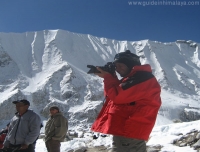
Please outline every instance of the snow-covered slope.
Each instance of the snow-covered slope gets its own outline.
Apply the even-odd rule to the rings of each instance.
[[[48,108],[52,105],[58,105],[69,120],[70,127],[81,127],[87,129],[94,120],[102,106],[103,94],[102,79],[95,76],[87,74],[88,69],[87,64],[98,65],[104,65],[108,62],[112,61],[115,54],[128,49],[132,52],[140,56],[142,64],[150,64],[154,74],[162,87],[162,105],[158,116],[157,125],[168,124],[175,120],[189,121],[199,119],[199,115],[196,109],[200,108],[199,102],[200,94],[200,75],[199,44],[191,41],[178,40],[172,43],[162,43],[148,40],[134,41],[120,41],[69,32],[61,30],[47,30],[43,31],[22,33],[0,33],[0,106],[1,116],[0,114],[1,125],[8,121],[13,115],[15,111],[12,101],[18,99],[27,98],[31,103],[31,108],[38,112],[44,120],[48,117]]]

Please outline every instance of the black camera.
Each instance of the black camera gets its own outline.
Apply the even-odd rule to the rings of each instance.
[[[99,66],[87,65],[88,69],[89,68],[91,69],[87,72],[88,74],[93,73],[100,73],[100,71],[98,71],[96,67],[98,67],[102,69],[102,70],[111,73],[109,74],[114,74],[115,72],[115,64],[112,62],[108,62],[107,64],[103,66]]]

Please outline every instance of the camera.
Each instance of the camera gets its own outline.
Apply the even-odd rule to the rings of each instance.
[[[98,67],[105,71],[111,73],[109,74],[114,74],[115,72],[115,64],[112,62],[108,62],[107,64],[103,66],[99,66],[87,65],[88,69],[89,68],[91,69],[87,72],[88,74],[93,73],[100,73],[100,71],[98,71],[96,67]]]

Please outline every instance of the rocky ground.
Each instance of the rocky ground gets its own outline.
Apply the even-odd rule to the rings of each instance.
[[[176,140],[173,141],[173,144],[176,146],[182,147],[187,146],[189,146],[195,150],[197,150],[197,152],[200,152],[200,131],[194,130],[192,130],[192,131],[186,134],[180,134],[179,136],[180,138]],[[74,150],[73,152],[108,152],[108,149],[107,148],[103,146],[98,146],[100,147],[97,147],[81,149]],[[147,147],[147,152],[160,152],[162,148],[162,146],[160,145],[155,145],[157,146]]]
[[[186,133],[188,134],[181,134],[177,135],[180,137],[178,139],[174,140],[172,144],[176,146],[182,147],[187,146],[189,146],[198,152],[200,152],[200,131],[198,130],[191,130],[193,131]],[[107,147],[103,146],[100,146],[96,147],[84,147],[76,149],[72,149],[67,152],[108,152],[108,151]],[[160,152],[162,149],[163,148],[162,145],[158,145],[154,146],[151,146],[153,147],[147,146],[147,152]]]

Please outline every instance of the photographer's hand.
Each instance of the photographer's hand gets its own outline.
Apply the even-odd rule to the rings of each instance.
[[[96,67],[98,71],[102,72],[100,73],[95,73],[93,74],[100,76],[98,77],[104,78],[105,76],[106,75],[111,73],[105,71],[98,67]]]

